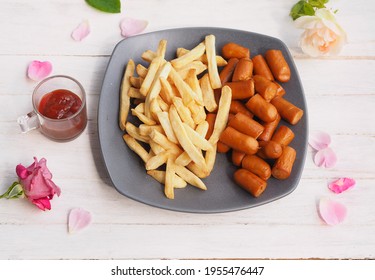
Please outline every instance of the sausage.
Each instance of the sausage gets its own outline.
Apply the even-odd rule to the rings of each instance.
[[[245,190],[252,194],[254,197],[258,197],[263,193],[267,186],[267,182],[263,180],[251,172],[245,169],[238,169],[234,174],[234,181],[241,187]]]
[[[229,146],[225,144],[220,141],[218,141],[217,144],[217,152],[222,153],[227,153],[230,149],[230,147]]]
[[[302,118],[304,111],[282,97],[275,97],[271,102],[277,109],[277,110],[282,118],[288,122],[293,125],[297,124],[300,119]]]
[[[232,76],[237,64],[239,61],[239,59],[237,58],[232,58],[228,60],[227,64],[221,71],[219,75],[222,84],[223,84],[232,80]]]
[[[240,132],[257,139],[262,132],[263,132],[264,128],[261,124],[244,114],[240,112],[239,112],[228,122],[228,126],[230,126],[234,128]]]
[[[288,127],[284,125],[281,125],[275,132],[271,139],[272,140],[280,144],[280,145],[287,146],[291,143],[295,136],[294,132]]]
[[[266,122],[270,122],[274,121],[277,117],[278,113],[276,107],[270,103],[267,102],[261,95],[257,94],[254,95],[254,96],[250,98],[248,102],[246,103],[246,107],[257,117],[263,121]]]
[[[258,150],[258,141],[254,138],[245,134],[244,134],[229,126],[228,126],[222,133],[219,140],[233,149],[243,152],[247,154],[255,154]]]
[[[233,114],[238,114],[236,113],[240,112],[250,117],[251,118],[253,118],[253,115],[246,107],[241,101],[236,100],[232,100],[230,107],[230,113]]]
[[[232,158],[231,156],[233,164],[237,166],[241,166],[243,158],[244,158],[246,154],[242,152],[236,150],[232,150]]]
[[[281,145],[278,143],[274,141],[258,141],[259,147],[259,149],[256,155],[264,159],[275,159],[280,157],[282,153],[283,150]]]
[[[254,82],[255,90],[257,92],[268,102],[270,102],[276,95],[278,88],[276,84],[264,77],[259,75],[255,75],[253,78]]]
[[[259,55],[254,56],[252,59],[253,65],[253,69],[254,75],[260,75],[268,79],[269,80],[274,80],[274,78],[270,69],[266,61],[263,56],[259,54]]]
[[[277,127],[281,119],[280,115],[278,113],[277,116],[275,120],[271,122],[261,122],[262,126],[263,124],[264,129],[263,133],[258,137],[258,140],[267,141],[271,139],[273,135],[273,134]]]
[[[271,168],[269,164],[265,161],[259,157],[255,155],[247,155],[243,158],[242,163],[242,168],[246,169],[246,170],[250,171],[265,181],[269,179],[271,175]]]
[[[281,96],[281,97],[285,95],[286,92],[284,88],[278,83],[274,81],[274,82],[277,86],[278,88],[276,94],[276,96]]]
[[[225,59],[236,58],[240,59],[241,58],[250,58],[250,50],[247,48],[237,44],[233,42],[232,42],[225,44],[222,48],[222,54]]]
[[[212,113],[208,113],[206,116],[206,121],[207,121],[209,125],[208,130],[206,134],[205,139],[208,140],[211,136],[213,132],[214,128],[214,126],[216,118],[216,114]]]
[[[277,159],[272,168],[272,176],[276,178],[281,180],[286,179],[290,176],[292,169],[296,156],[296,152],[292,147],[288,146],[284,146],[283,149],[282,155]]]
[[[232,100],[245,99],[252,97],[254,94],[254,82],[251,78],[250,80],[241,81],[231,82],[224,83],[224,87],[226,85],[230,87],[232,91]]]
[[[282,50],[267,50],[265,54],[265,58],[273,75],[278,81],[283,82],[287,82],[289,81],[291,76],[291,72],[287,62],[286,61],[281,51]]]
[[[251,78],[253,73],[253,64],[251,59],[247,58],[241,58],[238,62],[235,69],[233,73],[232,81],[238,81],[247,80]]]

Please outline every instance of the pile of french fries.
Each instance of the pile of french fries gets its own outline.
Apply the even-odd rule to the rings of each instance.
[[[123,78],[120,93],[119,127],[125,132],[123,138],[129,148],[135,152],[145,162],[145,169],[148,174],[164,185],[165,196],[170,199],[174,199],[174,188],[184,188],[189,184],[203,190],[208,189],[201,179],[210,175],[215,163],[217,143],[221,134],[226,127],[228,119],[232,95],[231,89],[227,86],[222,87],[218,71],[218,67],[226,65],[226,60],[220,56],[216,55],[215,40],[215,35],[207,35],[204,40],[191,50],[180,48],[176,49],[176,58],[170,61],[165,60],[167,40],[160,40],[156,51],[146,50],[142,55],[142,59],[149,65],[146,67],[141,64],[136,65],[132,59],[128,61]],[[206,134],[209,126],[206,120],[206,113],[215,111],[217,114],[212,135],[206,140]],[[141,124],[137,126],[126,120],[129,113],[138,118]],[[214,89],[221,89],[221,94],[218,104],[215,99]]]

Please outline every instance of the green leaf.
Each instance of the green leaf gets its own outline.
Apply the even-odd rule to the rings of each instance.
[[[120,0],[85,0],[89,5],[101,11],[109,13],[120,13],[121,11],[121,4]]]
[[[329,1],[327,0],[308,0],[308,2],[312,7],[320,9],[318,8],[325,8],[325,4]]]
[[[14,182],[8,189],[4,194],[0,195],[0,198],[4,198],[11,199],[22,197],[24,196],[24,192],[21,184],[18,183],[20,182]]]
[[[298,2],[292,7],[290,14],[290,15],[294,21],[295,20],[300,17],[303,16],[309,15],[310,16],[315,15],[315,11],[312,5],[311,5],[307,2],[304,0],[302,0]]]

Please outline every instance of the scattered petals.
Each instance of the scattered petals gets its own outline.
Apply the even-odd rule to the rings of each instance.
[[[322,167],[329,168],[334,167],[337,161],[337,159],[336,155],[332,149],[328,147],[328,148],[323,149],[318,151],[315,155],[314,158],[314,162],[317,166]]]
[[[337,180],[333,182],[332,182],[328,185],[329,189],[335,193],[341,193],[345,191],[354,186],[355,186],[356,183],[354,179],[350,178],[341,178]]]
[[[329,225],[336,225],[340,223],[345,219],[347,212],[347,210],[345,206],[337,202],[327,199],[326,200],[325,198],[320,200],[319,205],[319,213],[322,219]]]
[[[91,218],[91,213],[81,208],[75,208],[70,211],[68,219],[68,229],[69,233],[74,233],[79,231],[87,227],[91,222],[92,216]]]
[[[31,79],[35,81],[39,81],[47,77],[52,71],[52,64],[48,61],[41,62],[41,61],[34,60],[29,64],[27,72],[27,76]]]
[[[88,20],[85,20],[76,27],[73,31],[71,35],[72,38],[76,41],[81,41],[86,37],[89,35],[90,31],[90,26]]]
[[[149,21],[137,19],[127,17],[123,19],[122,19],[120,23],[121,35],[126,38],[140,33],[147,27]]]
[[[311,147],[318,151],[328,147],[331,142],[331,140],[330,135],[324,132],[318,131],[317,132],[311,133],[309,139],[309,143]]]

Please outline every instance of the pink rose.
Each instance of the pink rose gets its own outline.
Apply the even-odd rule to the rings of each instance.
[[[20,183],[23,187],[24,193],[27,198],[30,201],[42,210],[51,209],[50,201],[56,193],[59,196],[61,192],[60,188],[52,181],[52,175],[46,165],[46,159],[42,158],[39,162],[35,156],[34,158],[34,163],[26,168],[20,164],[16,166],[16,172],[19,178]]]

